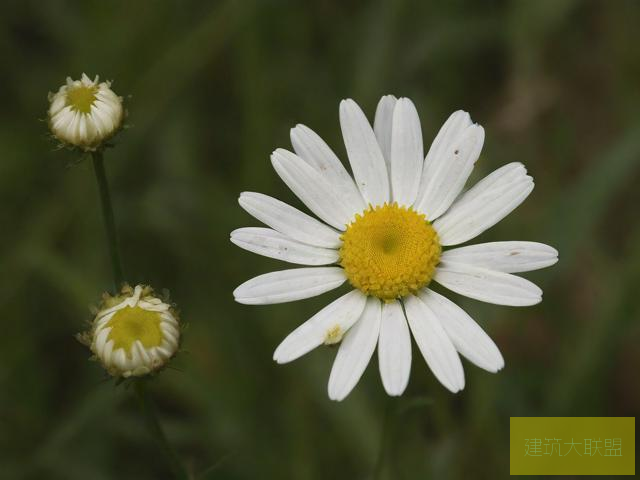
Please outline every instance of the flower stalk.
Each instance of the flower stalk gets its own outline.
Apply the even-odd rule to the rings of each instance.
[[[134,383],[135,393],[140,405],[142,411],[149,431],[167,460],[173,475],[176,480],[189,480],[189,476],[176,453],[169,443],[160,423],[155,408],[148,395],[145,379],[137,379]]]
[[[122,265],[109,186],[104,165],[103,150],[96,150],[91,153],[100,196],[101,207],[110,258],[113,272],[114,286],[114,293],[117,295],[124,282]],[[134,383],[135,393],[140,405],[148,429],[167,461],[175,480],[188,480],[189,477],[178,456],[168,441],[160,423],[157,413],[146,390],[145,380],[138,378]]]
[[[394,402],[394,397],[389,397],[386,404],[382,427],[378,452],[373,470],[372,479],[375,480],[380,480],[382,479],[389,446],[393,420],[394,420],[396,408],[396,402]]]
[[[124,282],[122,264],[120,256],[114,216],[111,200],[109,186],[104,165],[104,159],[102,150],[98,150],[91,153],[96,179],[98,186],[100,197],[101,208],[106,236],[108,249],[113,273],[114,285],[114,293],[117,294]]]

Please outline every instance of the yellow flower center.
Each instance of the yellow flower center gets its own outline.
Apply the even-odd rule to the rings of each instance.
[[[340,264],[343,268],[351,285],[367,295],[372,295],[388,302],[418,291],[429,283],[432,278],[441,253],[441,248],[437,234],[424,215],[416,212],[411,208],[402,207],[395,203],[370,208],[360,215],[349,225],[341,237],[343,244],[340,250]]]
[[[163,338],[162,330],[160,326],[161,318],[160,313],[146,310],[139,307],[131,307],[127,306],[117,311],[109,321],[106,326],[112,328],[107,338],[114,341],[113,350],[123,348],[127,353],[131,351],[132,345],[139,339],[145,348],[149,348],[161,345]]]
[[[95,93],[97,92],[98,88],[97,86],[88,87],[83,85],[83,86],[74,87],[68,90],[66,96],[66,105],[70,106],[74,110],[87,114],[91,112],[91,107],[96,99]]]

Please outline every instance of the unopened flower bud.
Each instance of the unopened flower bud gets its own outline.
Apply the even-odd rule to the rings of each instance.
[[[111,375],[117,377],[142,376],[158,370],[165,366],[175,354],[179,346],[180,330],[177,314],[172,306],[155,296],[152,289],[147,286],[138,285],[133,289],[126,285],[120,294],[115,296],[106,295],[93,323],[93,327],[88,336],[87,340],[93,353]]]
[[[124,117],[123,100],[110,89],[110,82],[100,82],[97,75],[93,81],[83,73],[80,80],[73,80],[68,77],[65,85],[61,86],[58,92],[49,94],[50,107],[48,112],[49,126],[54,137],[64,144],[86,151],[95,151],[107,140],[114,136],[122,128]]]

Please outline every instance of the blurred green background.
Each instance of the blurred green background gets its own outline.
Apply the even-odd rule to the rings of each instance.
[[[638,410],[640,244],[640,5],[634,1],[343,2],[161,1],[8,1],[3,2],[0,24],[0,227],[0,479],[164,479],[168,471],[144,425],[131,392],[114,386],[73,337],[91,317],[88,309],[112,283],[92,166],[47,140],[47,93],[81,72],[114,80],[113,90],[127,98],[130,127],[105,155],[128,280],[169,289],[189,327],[184,337],[184,353],[150,386],[169,437],[193,472],[215,467],[200,478],[249,479],[415,479],[502,478],[507,476],[509,416],[635,416]],[[338,102],[353,97],[372,119],[378,97],[388,93],[411,97],[419,110],[427,145],[451,111],[462,108],[486,128],[485,148],[471,181],[510,161],[525,162],[538,186],[517,212],[480,237],[480,241],[520,239],[547,242],[561,251],[556,267],[526,275],[545,289],[543,304],[523,309],[487,305],[451,294],[495,340],[505,356],[506,368],[495,376],[464,362],[467,387],[454,396],[435,381],[415,347],[411,381],[404,398],[388,400],[379,379],[375,357],[356,390],[341,404],[327,400],[326,386],[335,349],[321,348],[291,364],[280,366],[271,360],[273,350],[290,331],[340,293],[283,305],[253,307],[234,304],[231,291],[245,279],[286,265],[238,249],[227,240],[231,229],[256,224],[235,202],[241,190],[260,191],[301,206],[271,169],[268,155],[277,147],[290,148],[289,129],[300,121],[314,129],[345,159],[338,120]]]

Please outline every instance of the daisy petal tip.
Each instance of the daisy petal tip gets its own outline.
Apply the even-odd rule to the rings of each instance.
[[[540,268],[546,268],[555,265],[559,260],[559,253],[555,248],[548,246],[547,246],[549,250],[548,251],[547,263],[542,267]]]
[[[527,298],[521,298],[519,303],[514,303],[509,306],[524,307],[529,307],[537,305],[541,303],[542,301],[542,293],[540,293]]]
[[[346,98],[341,101],[340,106],[340,112],[343,113],[341,112],[348,113],[345,111],[350,110],[360,110],[360,108],[356,101],[351,98]]]
[[[281,158],[282,154],[282,148],[278,148],[273,151],[272,152],[270,156],[272,162],[277,161]]]
[[[464,375],[462,378],[456,379],[458,380],[451,383],[446,384],[442,384],[446,389],[450,391],[451,393],[456,394],[464,390],[465,386],[465,380]]]
[[[340,402],[348,395],[348,392],[343,392],[330,386],[329,385],[328,392],[328,396],[331,401]]]
[[[527,171],[527,170],[525,166],[522,162],[516,161],[514,162],[512,162],[508,165],[511,165],[514,169],[516,168],[523,171],[525,174]]]
[[[402,395],[406,389],[407,385],[406,384],[404,385],[384,385],[385,390],[388,395],[392,397],[398,397]]]
[[[455,111],[451,114],[451,118],[452,117],[466,118],[467,122],[468,123],[472,123],[471,120],[470,114],[466,111],[462,109],[460,109]]]
[[[244,296],[243,285],[241,285],[235,289],[232,294],[233,294],[234,300],[238,303],[246,305],[252,305],[256,303],[252,301],[251,297],[248,297]]]
[[[290,137],[292,141],[297,140],[300,136],[304,134],[306,129],[305,125],[299,123],[290,129]]]
[[[470,140],[475,146],[478,151],[477,155],[473,155],[477,158],[478,157],[485,140],[485,132],[484,128],[480,125],[476,123],[471,125],[466,129],[464,133],[464,137],[468,143]]]
[[[484,366],[480,368],[482,368],[486,371],[490,373],[495,374],[499,373],[503,369],[505,365],[504,361],[502,357],[500,357],[500,358],[496,363]]]
[[[279,175],[282,168],[283,159],[281,155],[275,151],[270,155],[270,160],[273,167]]]
[[[255,198],[256,192],[244,191],[242,192],[241,192],[238,198],[238,202],[241,206],[245,205],[247,201],[250,201],[250,198],[253,197]]]
[[[234,295],[234,301],[237,303],[244,305],[252,305],[252,303],[246,299],[241,298]]]
[[[281,365],[290,362],[288,361],[291,361],[284,357],[280,348],[277,348],[274,353],[273,355],[273,359],[276,363]]]

